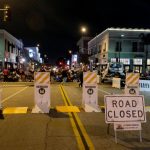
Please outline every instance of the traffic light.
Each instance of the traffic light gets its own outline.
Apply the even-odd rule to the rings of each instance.
[[[11,19],[11,11],[9,6],[7,5],[5,5],[4,8],[4,16],[3,21],[10,21]]]

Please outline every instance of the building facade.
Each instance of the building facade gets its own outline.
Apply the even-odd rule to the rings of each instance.
[[[36,70],[39,66],[39,65],[43,63],[40,52],[39,51],[39,47],[24,47],[24,55],[28,63],[27,62],[26,66],[28,69],[29,70]]]
[[[150,29],[140,29],[112,28],[108,28],[88,42],[88,52],[90,55],[90,62],[95,65],[97,63],[101,65],[105,65],[110,62],[120,62],[124,64],[125,71],[137,71],[141,73],[141,72],[150,71],[150,40],[147,38],[147,39],[146,43],[144,37],[149,37],[150,33]]]
[[[21,56],[21,52],[23,49],[23,43],[22,41],[17,39],[9,33],[8,32],[4,30],[0,30],[0,69],[1,71],[4,67],[11,68],[15,68],[19,67],[20,62],[19,61]]]
[[[88,42],[93,38],[85,36],[84,36],[83,35],[77,43],[78,49],[77,57],[78,56],[77,62],[78,64],[83,63],[84,64],[88,64],[89,61],[88,60],[89,55],[88,52]]]

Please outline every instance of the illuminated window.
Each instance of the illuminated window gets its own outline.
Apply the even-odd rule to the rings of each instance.
[[[116,62],[116,58],[111,58],[111,62]]]
[[[126,65],[129,65],[130,63],[130,59],[126,58],[121,58],[120,61],[121,62]]]
[[[150,65],[150,59],[147,59],[147,65]]]
[[[138,59],[133,59],[133,64],[136,65],[142,65],[142,59],[140,59],[136,58]]]

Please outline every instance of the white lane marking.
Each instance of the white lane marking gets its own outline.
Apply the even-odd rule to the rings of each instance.
[[[29,87],[26,87],[22,89],[11,95],[4,99],[3,99],[1,103],[3,103],[14,96],[20,93],[26,89],[27,88]]]
[[[97,89],[100,91],[107,94],[112,94],[108,92],[100,89]]]

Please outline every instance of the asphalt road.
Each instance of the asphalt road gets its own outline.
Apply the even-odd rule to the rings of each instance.
[[[109,135],[107,132],[108,126],[105,122],[105,116],[103,112],[93,112],[89,113],[85,112],[82,108],[82,88],[78,88],[78,84],[74,83],[67,83],[61,86],[66,94],[70,102],[74,106],[78,106],[81,112],[77,113],[70,113],[58,112],[55,110],[56,106],[64,106],[65,102],[59,83],[51,84],[50,91],[51,95],[50,97],[51,109],[49,114],[35,113],[37,114],[31,113],[31,112],[35,104],[34,101],[34,87],[30,85],[31,86],[26,86],[26,84],[15,83],[11,84],[6,84],[2,86],[2,94],[1,103],[4,109],[10,107],[28,107],[28,111],[23,114],[3,114],[4,118],[1,117],[0,122],[0,149],[5,150],[67,150],[88,149],[88,147],[84,148],[80,142],[83,140],[77,133],[80,127],[83,135],[87,141],[86,143],[90,145],[90,149],[103,150],[148,150],[150,149],[150,129],[149,125],[150,121],[150,114],[147,112],[147,122],[142,124],[142,136],[143,142],[139,142],[139,131],[132,131],[118,132],[118,144],[115,143],[113,126],[111,123],[109,130]],[[98,105],[104,105],[104,95],[109,94],[119,94],[123,93],[123,89],[117,89],[113,88],[108,84],[103,85],[98,85]],[[150,104],[148,97],[149,93],[144,93],[146,105]]]

